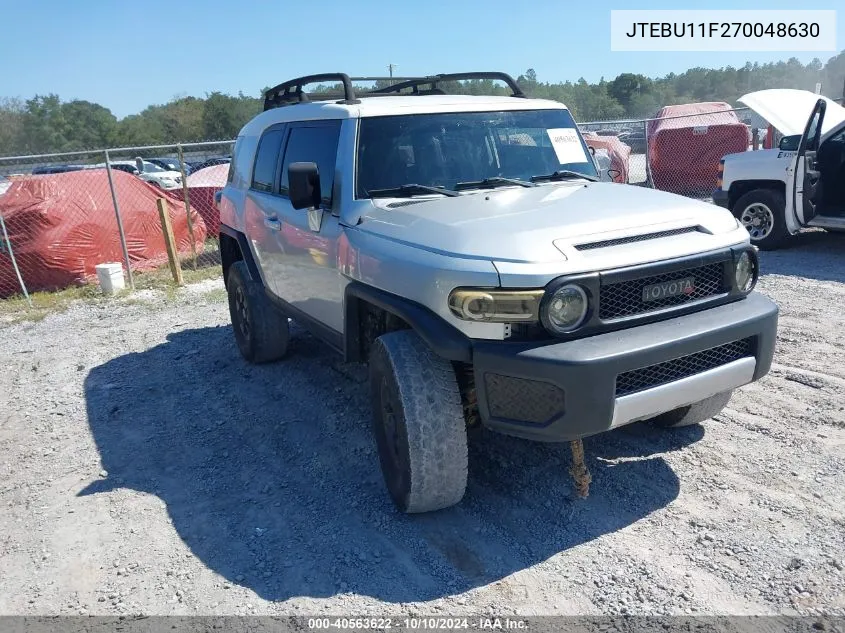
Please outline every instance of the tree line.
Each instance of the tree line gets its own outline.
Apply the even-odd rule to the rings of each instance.
[[[151,105],[139,113],[119,119],[105,106],[83,100],[63,101],[55,94],[37,95],[29,99],[0,98],[0,156],[70,151],[115,147],[233,139],[245,122],[262,110],[262,91],[257,95],[229,95],[214,91],[203,97],[178,97],[163,105]],[[517,77],[518,84],[530,96],[565,102],[579,122],[649,117],[664,105],[708,101],[725,101],[733,105],[742,94],[768,88],[798,88],[814,91],[817,83],[822,84],[822,94],[832,98],[842,98],[845,81],[845,55],[843,51],[823,64],[818,58],[805,65],[794,58],[781,62],[714,69],[692,68],[681,74],[671,73],[661,78],[650,78],[640,74],[624,73],[613,79],[590,83],[583,79],[559,83],[541,82],[532,68]],[[452,83],[449,90],[470,94],[508,94],[507,88],[487,80]],[[319,86],[316,91],[339,91],[339,86]]]

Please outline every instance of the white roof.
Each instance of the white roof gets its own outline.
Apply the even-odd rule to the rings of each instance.
[[[845,121],[845,109],[834,101],[830,99],[805,90],[787,89],[769,89],[746,94],[737,100],[746,105],[764,118],[781,133],[788,136],[803,134],[814,107],[819,99],[823,99],[826,103],[826,111],[822,126],[822,134],[824,135]]]
[[[557,101],[503,96],[439,95],[403,96],[366,97],[362,96],[357,104],[346,104],[333,101],[315,101],[280,107],[263,112],[257,116],[244,127],[241,133],[249,135],[259,134],[267,127],[275,123],[295,121],[336,119],[433,113],[567,109],[565,105]]]

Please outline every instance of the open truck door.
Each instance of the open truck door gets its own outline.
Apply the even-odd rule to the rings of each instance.
[[[819,99],[816,104],[808,120],[789,174],[789,180],[787,184],[787,199],[791,202],[792,212],[799,226],[804,226],[815,217],[820,183],[820,173],[817,169],[817,154],[822,134],[822,126],[827,105],[824,99]]]

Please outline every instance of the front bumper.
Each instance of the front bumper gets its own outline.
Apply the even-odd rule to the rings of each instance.
[[[721,189],[718,189],[712,192],[712,199],[715,204],[726,209],[730,208],[729,207],[729,192]]]
[[[551,345],[477,341],[473,345],[473,363],[479,409],[484,426],[506,434],[542,441],[564,441],[592,435],[693,403],[759,379],[769,371],[774,351],[779,308],[765,296],[753,293],[741,300],[663,321]]]

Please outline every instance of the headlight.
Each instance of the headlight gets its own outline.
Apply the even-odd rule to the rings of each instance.
[[[556,289],[545,301],[543,317],[544,325],[553,332],[562,334],[573,330],[580,326],[586,317],[589,305],[587,295],[583,288],[575,284],[567,284]]]
[[[465,289],[459,288],[451,291],[448,302],[450,310],[459,318],[470,321],[511,323],[512,322],[529,322],[538,320],[540,302],[544,294],[544,290],[503,290]]]
[[[735,281],[737,288],[740,292],[750,292],[756,284],[758,273],[758,265],[756,256],[749,250],[745,250],[739,257],[736,262],[735,271]]]

